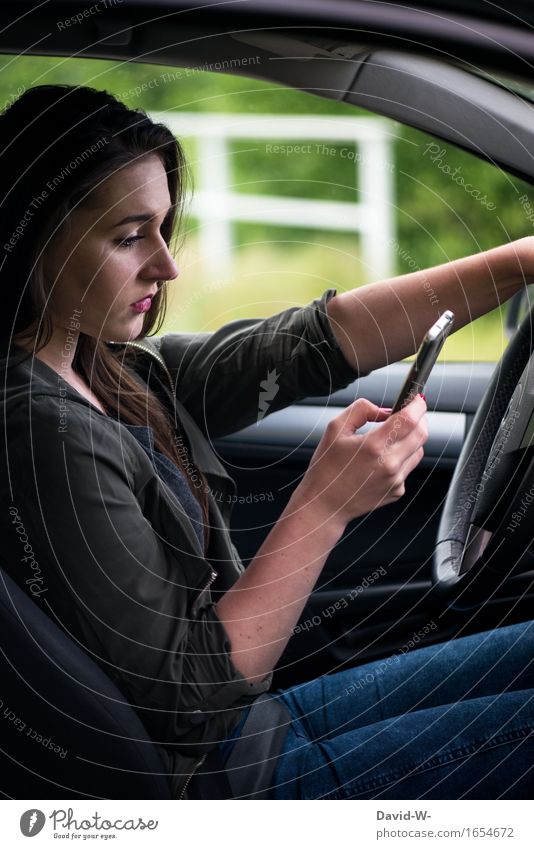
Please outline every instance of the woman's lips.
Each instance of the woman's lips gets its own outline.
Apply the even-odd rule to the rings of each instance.
[[[131,303],[131,308],[137,313],[142,313],[146,312],[150,309],[152,301],[152,296],[148,296],[132,304]]]

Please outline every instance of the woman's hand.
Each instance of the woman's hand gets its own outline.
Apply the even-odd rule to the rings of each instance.
[[[216,611],[230,638],[233,662],[242,675],[252,683],[260,681],[277,663],[331,550],[341,537],[349,520],[399,498],[404,492],[404,480],[423,455],[423,445],[427,438],[426,403],[419,396],[394,416],[366,400],[356,401],[329,423],[302,481],[294,490],[286,507],[254,558],[236,582],[217,602]],[[368,421],[384,421],[382,425],[363,435],[353,432]]]
[[[328,424],[299,488],[299,494],[329,518],[345,524],[355,518],[400,498],[405,493],[405,480],[423,457],[423,447],[428,437],[425,400],[419,395],[395,415],[365,399],[356,400]],[[363,435],[354,432],[368,421],[382,421],[382,425]]]

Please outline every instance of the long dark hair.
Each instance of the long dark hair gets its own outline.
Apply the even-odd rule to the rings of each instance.
[[[12,338],[19,335],[32,340],[35,353],[50,341],[53,328],[48,306],[50,284],[44,279],[43,262],[47,244],[70,214],[106,178],[145,154],[157,153],[166,171],[172,208],[163,223],[160,231],[169,248],[176,239],[183,212],[189,174],[183,150],[171,131],[163,124],[153,122],[143,110],[130,109],[111,94],[94,88],[65,85],[42,85],[26,90],[0,117],[0,237],[2,293],[2,309],[0,313],[0,342],[5,356]],[[209,542],[208,484],[191,458],[183,459],[184,450],[178,451],[170,415],[153,391],[141,385],[125,365],[133,364],[136,354],[113,351],[105,342],[80,332],[72,369],[89,384],[108,414],[132,425],[147,425],[148,418],[154,433],[154,445],[183,471],[193,494],[200,504],[204,520],[206,550]],[[166,287],[162,286],[153,299],[151,310],[146,314],[140,337],[158,333],[164,321],[166,306]],[[203,486],[193,486],[191,468]]]

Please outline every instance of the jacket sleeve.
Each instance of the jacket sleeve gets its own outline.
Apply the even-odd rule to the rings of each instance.
[[[327,301],[336,294],[337,289],[329,289],[305,307],[294,307],[263,319],[243,319],[230,322],[213,333],[169,333],[153,340],[171,373],[177,398],[186,408],[205,435],[212,439],[235,432],[303,398],[314,396],[327,396],[362,376],[346,360],[333,332],[326,308]]]
[[[223,739],[235,725],[238,709],[269,688],[272,675],[252,686],[232,664],[230,640],[212,605],[209,589],[199,592],[212,570],[200,554],[195,554],[186,534],[180,536],[176,502],[162,491],[163,484],[133,437],[117,424],[99,418],[96,430],[86,409],[81,412],[71,403],[64,432],[58,433],[59,401],[48,396],[32,398],[32,437],[13,434],[10,456],[18,510],[42,572],[44,589],[39,599],[47,613],[102,666],[136,710],[155,742],[183,744],[185,754],[198,754],[198,745]],[[22,487],[21,467],[31,471],[29,485]],[[158,534],[147,516],[157,517]]]

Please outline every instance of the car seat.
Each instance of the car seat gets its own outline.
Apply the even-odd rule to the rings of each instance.
[[[160,753],[148,735],[139,717],[104,671],[33,602],[4,570],[0,568],[0,760],[2,797],[17,799],[173,799],[171,785]]]

